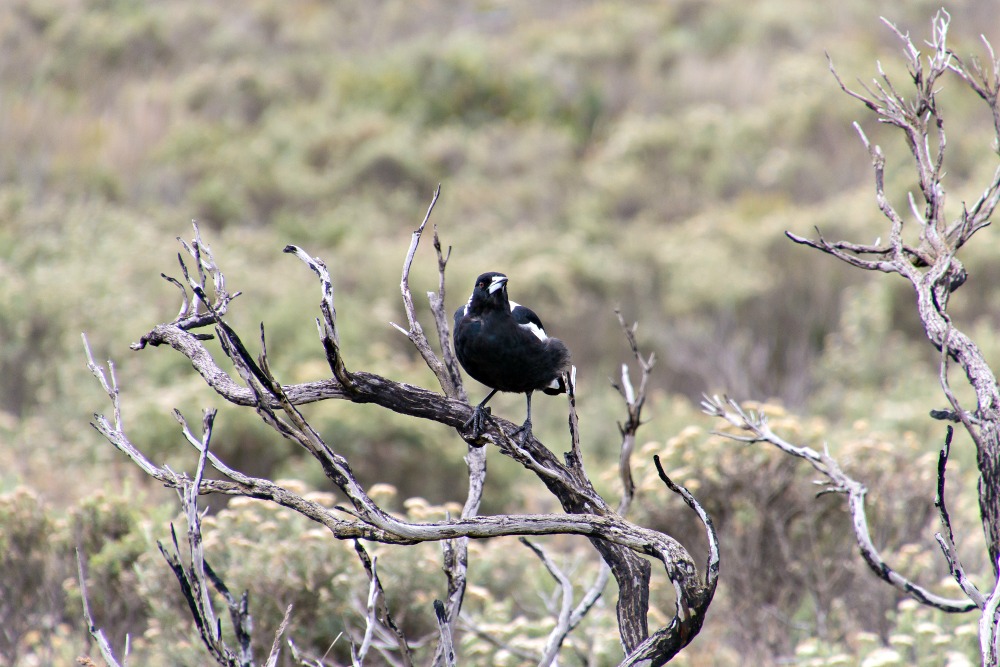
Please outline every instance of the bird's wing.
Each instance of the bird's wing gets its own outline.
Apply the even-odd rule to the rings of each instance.
[[[540,340],[545,341],[547,337],[540,319],[532,310],[515,302],[511,301],[511,316],[518,325],[530,331]]]

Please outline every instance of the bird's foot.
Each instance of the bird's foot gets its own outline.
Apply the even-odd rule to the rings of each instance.
[[[532,423],[529,417],[519,428],[518,428],[509,435],[512,437],[517,436],[518,441],[522,446],[533,437],[532,430]]]
[[[487,428],[489,421],[492,421],[491,410],[489,407],[477,406],[474,410],[472,415],[468,421],[464,424],[464,428],[471,429],[472,440],[478,440],[479,438]]]

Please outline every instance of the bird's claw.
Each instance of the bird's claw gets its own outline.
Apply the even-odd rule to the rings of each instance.
[[[474,410],[472,415],[468,421],[464,423],[464,428],[471,430],[472,439],[477,441],[487,428],[488,422],[492,420],[491,413],[491,409],[488,407],[477,406]]]
[[[532,423],[530,419],[528,419],[519,427],[510,434],[511,437],[518,436],[519,444],[523,445],[533,438],[532,429]]]

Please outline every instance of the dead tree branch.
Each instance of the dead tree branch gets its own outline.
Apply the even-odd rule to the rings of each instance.
[[[188,566],[183,563],[176,532],[171,525],[173,550],[168,550],[162,543],[158,543],[159,549],[176,576],[203,643],[219,664],[235,667],[251,667],[255,664],[251,648],[252,621],[249,610],[249,593],[245,591],[239,600],[234,597],[222,579],[206,561],[202,542],[201,517],[197,502],[207,461],[215,411],[206,411],[198,465],[193,479],[175,475],[178,490],[187,523],[187,544]],[[234,650],[223,639],[221,621],[216,618],[211,593],[213,587],[227,605],[237,646]],[[265,664],[270,666],[277,664],[280,637],[287,625],[291,610],[289,605],[277,632]]]
[[[887,564],[873,544],[869,528],[865,503],[866,487],[845,473],[835,459],[825,450],[821,453],[807,446],[799,446],[788,442],[773,432],[765,414],[751,410],[746,410],[731,398],[715,396],[706,398],[702,402],[703,411],[708,415],[721,418],[747,435],[730,432],[717,432],[717,434],[740,442],[751,443],[766,442],[792,456],[806,460],[814,469],[825,477],[824,488],[819,493],[837,493],[846,495],[853,528],[860,552],[870,569],[880,578],[922,603],[947,612],[959,613],[973,610],[977,605],[968,601],[943,598],[914,583],[901,575]]]
[[[555,564],[544,550],[524,537],[518,539],[538,557],[558,584],[561,600],[556,625],[548,636],[541,658],[538,663],[539,667],[547,667],[555,661],[562,643],[571,631],[570,625],[573,608],[573,585],[568,576]]]
[[[1000,390],[994,373],[976,343],[953,324],[947,312],[949,298],[965,281],[968,273],[956,254],[978,231],[986,227],[1000,202],[1000,166],[976,203],[962,206],[960,214],[950,219],[945,214],[945,192],[942,182],[947,142],[937,99],[943,76],[954,75],[985,102],[993,117],[993,151],[1000,149],[1000,60],[984,38],[990,63],[985,69],[977,58],[967,63],[946,47],[950,17],[943,9],[934,17],[926,56],[903,31],[885,21],[901,41],[913,86],[909,99],[900,92],[880,67],[872,86],[859,93],[848,88],[834,70],[834,75],[843,92],[862,102],[882,123],[898,128],[903,134],[919,180],[919,199],[910,194],[912,215],[916,223],[916,234],[904,227],[904,216],[895,210],[885,190],[885,158],[882,150],[859,131],[873,161],[876,203],[889,224],[888,244],[865,245],[827,241],[819,234],[812,240],[785,232],[794,241],[820,250],[856,267],[902,275],[915,290],[918,314],[929,341],[942,353],[941,383],[953,411],[932,411],[932,416],[960,422],[976,444],[978,465],[981,478],[979,502],[991,563],[996,564],[1000,555]],[[975,411],[962,410],[948,386],[947,359],[955,360],[978,399]]]
[[[612,384],[623,398],[627,413],[625,424],[618,423],[622,437],[619,461],[619,473],[623,490],[617,511],[619,515],[626,516],[634,495],[635,487],[631,469],[631,462],[636,433],[641,425],[641,409],[645,402],[647,384],[655,358],[652,354],[646,359],[639,352],[635,333],[637,325],[627,326],[620,312],[615,312],[632,352],[643,373],[638,391],[632,385],[627,364],[622,364],[621,385],[612,380]],[[572,584],[568,578],[541,547],[523,538],[519,539],[536,554],[559,585],[561,603],[555,626],[547,638],[545,647],[538,663],[540,666],[554,664],[561,646],[568,636],[584,618],[601,596],[610,576],[610,568],[603,560],[598,574],[577,605],[573,606]],[[574,366],[568,381],[569,421],[571,436],[571,450],[566,456],[571,460],[582,462],[579,438],[579,426],[576,408],[576,370]]]
[[[88,356],[90,368],[110,397],[115,413],[113,421],[95,414],[94,427],[152,477],[194,499],[199,492],[250,496],[286,506],[326,527],[336,539],[366,539],[393,545],[442,541],[449,597],[434,607],[441,632],[435,664],[454,664],[454,634],[466,585],[468,539],[512,535],[578,534],[588,537],[619,585],[618,618],[621,642],[629,658],[661,665],[687,645],[700,629],[717,581],[717,562],[703,580],[688,552],[670,536],[632,524],[621,516],[630,501],[630,483],[617,513],[595,490],[583,466],[575,414],[575,391],[570,391],[572,444],[561,460],[534,437],[521,445],[511,437],[518,426],[496,418],[481,438],[534,473],[560,502],[566,514],[478,517],[486,466],[486,448],[468,447],[469,491],[461,517],[420,524],[401,520],[379,507],[358,483],[346,458],[306,421],[298,408],[305,403],[333,399],[375,404],[405,415],[449,425],[470,445],[475,444],[465,426],[471,414],[450,349],[444,305],[444,270],[447,261],[435,232],[439,277],[439,292],[429,294],[445,361],[439,361],[418,323],[408,285],[412,262],[434,202],[414,235],[404,265],[401,287],[410,328],[403,330],[435,373],[445,394],[402,383],[348,367],[340,342],[332,281],[323,261],[294,246],[285,247],[318,275],[320,286],[318,332],[333,378],[294,385],[282,384],[271,371],[264,326],[260,330],[256,355],[224,318],[232,298],[226,290],[223,276],[199,234],[183,247],[199,268],[197,280],[179,255],[184,281],[170,280],[183,292],[186,305],[176,320],[153,327],[133,348],[168,346],[184,355],[209,386],[231,403],[252,408],[266,425],[313,457],[348,501],[347,505],[328,510],[266,479],[251,477],[233,469],[208,451],[207,441],[195,437],[178,414],[185,439],[200,452],[200,467],[210,464],[224,479],[206,479],[198,472],[194,481],[149,461],[128,437],[121,418],[117,384]],[[660,562],[677,595],[676,617],[668,626],[651,634],[647,626],[651,565],[646,556]],[[652,356],[647,362],[635,352],[644,374],[638,393],[623,370],[622,390],[630,413],[623,432],[623,481],[631,482],[628,464]],[[206,335],[192,330],[211,325],[233,370],[225,372],[205,346]],[[598,598],[608,575],[603,573],[570,616],[570,630]],[[206,645],[215,640],[204,623]],[[192,614],[207,617],[208,612],[192,606]],[[376,620],[381,625],[374,582]],[[685,499],[703,516],[690,494]],[[217,660],[227,655],[216,648]]]
[[[369,628],[373,628],[375,622],[389,630],[396,642],[402,665],[408,667],[412,666],[412,655],[405,636],[393,619],[387,604],[383,587],[376,568],[377,561],[371,558],[359,541],[355,540],[354,545],[356,553],[361,561],[370,580],[369,607]],[[366,651],[359,651],[359,658],[363,661]],[[370,631],[366,633],[366,637],[370,636]]]
[[[985,598],[975,585],[968,578],[964,567],[959,558],[949,513],[946,506],[945,497],[945,477],[947,461],[950,453],[954,429],[949,424],[944,445],[939,454],[937,474],[937,488],[935,500],[935,505],[939,511],[939,515],[944,531],[934,534],[949,565],[950,572],[962,590],[978,609],[985,608]]]
[[[405,310],[409,326],[408,330],[395,323],[389,323],[408,338],[418,351],[426,364],[434,373],[446,396],[457,397],[461,384],[457,375],[433,351],[418,319],[409,284],[409,278],[412,265],[421,237],[440,194],[440,187],[438,185],[423,221],[413,233],[411,243],[404,262],[400,286]],[[444,266],[440,265],[440,269],[443,275]],[[443,303],[443,293],[439,303]]]
[[[101,655],[109,667],[122,667],[122,663],[119,663],[109,642],[103,631],[96,626],[90,611],[86,580],[84,559],[78,547],[76,551],[78,570],[78,578],[80,585],[84,617],[89,634],[96,641]],[[124,657],[124,663],[126,666],[129,653],[127,636]]]
[[[633,356],[641,371],[641,377],[638,392],[633,386],[627,364],[622,364],[620,383],[612,380],[612,385],[621,395],[626,407],[627,415],[625,422],[617,424],[622,437],[620,452],[620,476],[623,487],[623,494],[618,510],[623,515],[627,512],[632,500],[635,489],[631,471],[631,457],[635,443],[635,436],[641,424],[641,412],[646,400],[646,388],[655,360],[655,355],[651,353],[647,359],[640,354],[636,337],[637,323],[627,326],[621,312],[616,310],[616,316],[628,343]]]
[[[434,607],[435,614],[438,624],[440,636],[440,649],[439,651],[442,656],[442,664],[446,667],[455,667],[457,663],[456,658],[453,641],[453,636],[449,620],[447,616],[444,604],[439,600],[434,600]]]
[[[998,633],[998,625],[997,618],[1000,611],[1000,580],[998,580],[990,596],[987,600],[979,623],[981,651],[984,667],[997,665],[1000,654],[1000,633]],[[994,563],[995,567],[1000,568],[1000,563]]]

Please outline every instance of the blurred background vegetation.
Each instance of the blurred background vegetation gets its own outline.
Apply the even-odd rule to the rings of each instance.
[[[126,345],[177,311],[177,293],[158,273],[177,274],[175,236],[189,236],[195,218],[236,291],[231,323],[245,333],[266,322],[272,364],[287,383],[328,376],[313,324],[319,295],[313,276],[280,248],[297,243],[331,265],[348,366],[431,387],[433,379],[389,321],[404,321],[397,287],[402,258],[438,182],[444,191],[433,217],[450,247],[448,306],[464,303],[475,274],[505,270],[513,298],[538,310],[552,333],[568,341],[578,368],[584,445],[600,489],[615,496],[619,407],[608,381],[629,354],[612,311],[619,306],[658,359],[637,468],[642,479],[635,519],[673,534],[699,554],[704,540],[685,508],[657,482],[649,461],[656,452],[710,509],[723,538],[723,579],[706,627],[679,664],[968,664],[977,662],[976,619],[930,614],[875,582],[860,564],[839,497],[814,498],[809,470],[772,452],[719,440],[695,405],[703,390],[765,401],[787,438],[830,448],[868,486],[877,542],[901,570],[947,593],[947,573],[936,551],[933,466],[944,428],[926,415],[941,404],[934,351],[926,343],[904,282],[854,271],[785,240],[783,229],[868,242],[886,231],[873,202],[869,159],[850,124],[856,119],[889,156],[888,185],[901,204],[915,183],[902,141],[839,91],[827,68],[827,51],[846,82],[872,77],[876,59],[904,86],[898,42],[878,20],[883,14],[916,35],[927,35],[935,2],[681,0],[676,2],[423,2],[12,0],[0,4],[0,592],[0,662],[15,665],[68,664],[87,649],[71,550],[79,544],[88,556],[95,618],[121,647],[126,633],[141,665],[204,664],[205,658],[156,544],[177,514],[173,496],[145,479],[86,425],[92,413],[110,408],[86,367],[79,333],[86,332],[98,358],[115,359],[130,436],[154,458],[185,470],[196,462],[168,411],[220,407],[214,450],[247,473],[287,478],[323,497],[330,488],[316,467],[246,412],[226,407],[178,355],[165,350],[129,351]],[[293,640],[321,656],[341,632],[358,633],[366,583],[352,550],[290,514],[251,502],[231,503],[211,517],[207,555],[235,589],[250,588],[261,642],[293,601]],[[345,403],[310,406],[306,415],[394,510],[417,518],[438,515],[464,498],[464,443],[450,430]],[[545,604],[554,586],[530,553],[514,541],[474,543],[467,621],[509,647],[505,650],[466,631],[458,648],[470,664],[521,664],[517,650],[538,650],[552,621]],[[944,89],[950,205],[977,197],[996,165],[987,114],[950,80]],[[429,602],[446,590],[437,545],[375,549],[397,618],[413,638],[434,631]],[[954,317],[999,362],[996,233],[986,229],[964,253],[971,278],[951,303]],[[978,518],[974,451],[958,438],[948,483],[963,559],[990,586]],[[492,453],[484,511],[555,511],[539,483]],[[566,663],[612,664],[620,657],[611,590],[566,648]],[[995,0],[952,2],[951,46],[962,54],[981,53],[980,30],[1000,46]],[[544,541],[584,587],[597,565],[586,541],[561,538]],[[538,400],[535,431],[556,450],[567,438],[561,401]],[[417,295],[437,285],[430,245],[421,249],[413,278]],[[523,398],[495,399],[494,411],[520,420]],[[670,594],[655,590],[653,620],[669,618]],[[348,641],[340,637],[327,658],[345,660]]]

